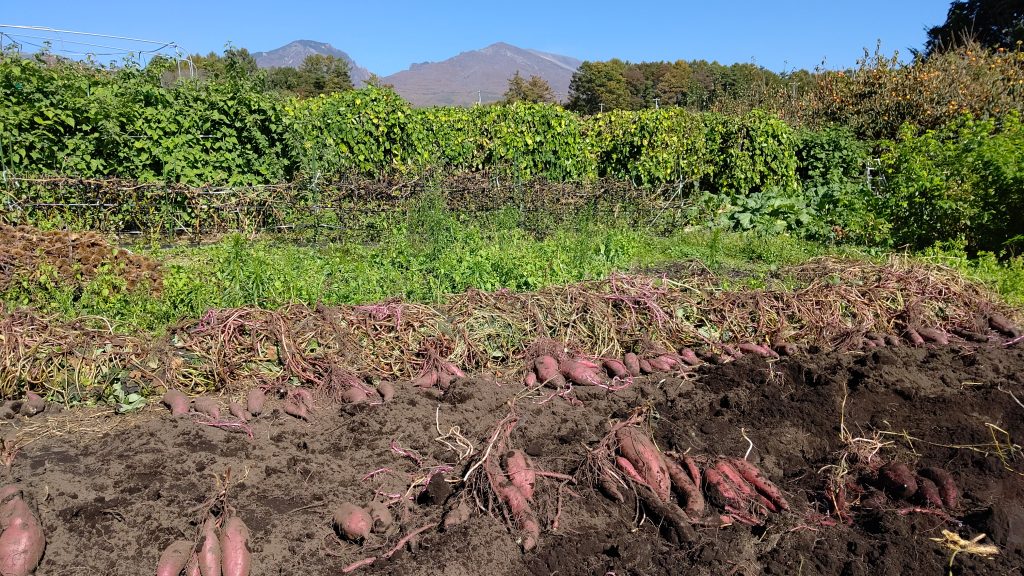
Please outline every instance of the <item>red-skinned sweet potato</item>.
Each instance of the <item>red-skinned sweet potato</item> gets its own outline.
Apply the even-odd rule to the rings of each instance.
[[[298,402],[292,398],[288,398],[283,402],[282,409],[288,415],[305,420],[309,420],[310,416],[309,412],[305,405]]]
[[[199,566],[198,554],[193,553],[185,567],[185,576],[202,576]]]
[[[666,501],[670,497],[671,489],[671,483],[665,464],[664,458],[653,442],[641,429],[631,426],[625,426],[616,432],[619,452],[634,465],[637,471],[659,498]]]
[[[538,384],[538,379],[535,371],[531,370],[528,370],[524,378],[524,386],[527,388],[535,388]]]
[[[884,488],[895,497],[905,499],[910,497],[917,492],[917,483],[915,478],[906,465],[898,462],[891,462],[879,468],[879,480]]]
[[[560,372],[566,379],[574,384],[581,385],[598,385],[602,383],[602,379],[595,369],[593,369],[575,360],[562,360],[559,366]]]
[[[387,381],[383,381],[378,384],[377,388],[380,395],[384,403],[390,402],[393,399],[395,394],[395,390],[394,386],[391,382]]]
[[[538,380],[543,385],[558,389],[566,387],[566,382],[559,369],[559,362],[549,355],[542,355],[535,360],[534,365]]]
[[[615,377],[623,379],[629,376],[629,373],[624,364],[620,360],[609,358],[603,359],[603,365],[609,376]]]
[[[742,342],[737,345],[737,347],[741,352],[753,354],[767,358],[776,358],[780,356],[769,348],[759,344],[751,342]]]
[[[333,517],[334,524],[340,535],[349,540],[354,541],[361,541],[365,539],[370,535],[373,525],[373,520],[369,513],[364,509],[354,504],[346,502],[336,508]]]
[[[25,416],[33,416],[44,411],[46,407],[46,401],[38,394],[31,391],[26,391],[26,398],[22,404],[19,413]]]
[[[904,336],[911,345],[915,347],[919,347],[924,345],[925,341],[916,329],[909,327],[904,331]]]
[[[944,505],[938,488],[932,480],[922,476],[917,476],[915,479],[918,485],[918,489],[915,496],[921,503],[943,509]]]
[[[624,355],[623,362],[624,365],[631,376],[637,377],[641,375],[641,369],[639,359],[636,354],[629,352]]]
[[[645,359],[649,366],[651,367],[652,373],[657,372],[662,373],[669,372],[671,369],[670,365],[663,361],[661,357],[654,357]]]
[[[244,422],[248,420],[249,416],[244,407],[240,403],[236,402],[231,402],[228,407],[229,413],[236,418]]]
[[[190,400],[185,394],[178,390],[170,389],[162,397],[161,402],[167,406],[171,411],[171,416],[180,416],[188,413],[189,409]]]
[[[442,365],[444,371],[451,375],[454,378],[464,378],[465,374],[458,366],[451,362],[445,361]]]
[[[505,458],[504,467],[510,481],[523,495],[527,501],[532,501],[534,493],[536,480],[536,475],[529,457],[522,450],[514,449],[505,454]]]
[[[342,400],[347,403],[354,404],[365,402],[370,398],[366,391],[362,387],[354,386],[349,386],[342,394]]]
[[[207,397],[197,397],[192,400],[193,408],[196,412],[207,415],[216,420],[220,418],[220,408],[219,404],[215,399]]]
[[[246,410],[253,416],[257,416],[262,413],[266,398],[265,392],[259,388],[253,388],[247,393]]]
[[[26,502],[19,496],[15,496],[4,504],[2,515],[3,533],[0,537],[0,574],[7,576],[27,576],[35,571],[46,547],[46,538],[43,534],[43,528]]]
[[[734,458],[729,461],[743,478],[752,485],[755,489],[769,500],[777,508],[783,510],[788,510],[789,506],[780,489],[765,477],[757,467],[751,463],[741,458]]]
[[[949,345],[949,338],[947,334],[940,330],[932,328],[922,327],[917,330],[920,335],[925,341],[941,345]]]
[[[681,360],[687,364],[691,366],[698,366],[703,363],[697,356],[692,349],[688,348],[684,348],[680,353]]]
[[[427,389],[435,386],[438,382],[439,375],[437,371],[431,368],[417,377],[411,382],[414,387]]]
[[[221,534],[220,545],[222,557],[222,576],[249,576],[252,564],[252,556],[249,546],[250,532],[242,519],[236,516],[232,516],[226,519],[221,528]]]
[[[957,507],[959,499],[959,492],[955,483],[950,473],[942,468],[934,467],[930,467],[919,470],[919,475],[932,481],[937,487],[942,501],[945,507],[952,509]]]
[[[157,565],[156,576],[179,576],[186,566],[192,554],[192,543],[184,540],[179,540],[173,542],[162,552]]]
[[[704,498],[699,488],[687,474],[679,463],[675,461],[670,457],[666,456],[665,461],[671,482],[678,492],[683,496],[683,500],[685,504],[685,512],[693,519],[700,517],[703,513],[705,506]]]
[[[639,358],[638,361],[641,375],[646,375],[651,374],[655,372],[654,367],[651,365],[649,360],[645,358]]]
[[[715,463],[715,468],[723,477],[723,478],[733,486],[738,494],[743,497],[753,497],[754,491],[740,475],[740,473],[726,460],[722,459]]]
[[[722,507],[732,504],[741,502],[740,497],[730,482],[728,482],[718,470],[713,467],[710,467],[704,471],[704,477],[706,484],[708,494],[711,499],[717,506]]]
[[[217,533],[215,520],[211,517],[204,522],[201,533],[197,554],[200,571],[202,576],[221,576],[222,558],[222,551],[219,539]]]

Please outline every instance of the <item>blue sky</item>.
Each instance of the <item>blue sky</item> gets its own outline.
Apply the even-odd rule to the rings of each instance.
[[[298,38],[325,41],[347,52],[360,64],[383,76],[407,68],[411,63],[440,60],[499,41],[588,60],[605,60],[615,57],[632,61],[708,59],[723,63],[754,62],[774,70],[813,68],[823,62],[830,68],[848,67],[879,41],[886,53],[922,47],[927,26],[942,23],[949,6],[948,0],[763,1],[575,2],[562,0],[495,2],[402,1],[318,2],[295,0],[284,2],[234,1],[112,2],[7,0],[0,12],[0,24],[32,25],[172,41],[193,52],[221,51],[227,42],[255,51],[272,49]]]

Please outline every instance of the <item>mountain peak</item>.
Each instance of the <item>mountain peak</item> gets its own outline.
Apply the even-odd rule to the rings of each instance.
[[[307,56],[315,54],[337,57],[348,62],[350,69],[350,74],[353,84],[357,87],[363,86],[371,74],[367,69],[358,65],[347,53],[334,47],[328,43],[304,39],[299,39],[270,51],[253,52],[257,65],[261,68],[268,68],[285,67],[298,68]]]
[[[414,64],[408,69],[386,77],[383,81],[394,86],[397,92],[416,106],[460,105],[465,106],[481,101],[487,103],[499,101],[507,89],[509,79],[517,72],[522,76],[527,77],[536,75],[546,80],[559,100],[567,99],[570,79],[581,62],[574,58],[522,48],[505,42],[497,42],[480,49],[463,52],[444,61]]]

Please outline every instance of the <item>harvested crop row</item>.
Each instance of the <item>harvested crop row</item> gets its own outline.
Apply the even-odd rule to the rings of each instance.
[[[315,388],[329,383],[337,367],[378,380],[410,380],[421,377],[440,386],[463,371],[503,371],[522,362],[531,343],[540,335],[620,361],[632,373],[643,370],[642,359],[652,372],[666,368],[667,359],[655,354],[638,359],[635,366],[622,355],[634,350],[662,349],[690,366],[702,350],[710,361],[747,353],[766,354],[797,344],[852,350],[890,341],[881,334],[940,343],[946,339],[982,340],[1019,333],[1011,311],[997,304],[987,292],[944,269],[893,259],[883,265],[821,259],[780,272],[800,285],[796,289],[781,285],[765,289],[719,290],[720,279],[705,274],[682,282],[659,277],[615,275],[603,280],[549,288],[533,293],[468,291],[435,306],[392,302],[361,306],[290,306],[274,311],[249,308],[210,310],[203,318],[182,323],[158,338],[111,334],[106,325],[91,318],[66,323],[28,310],[4,309],[0,315],[0,359],[0,396],[18,396],[24,382],[65,381],[88,392],[93,373],[125,373],[132,385],[237,390],[290,377]],[[500,341],[494,341],[496,325],[503,326]],[[893,309],[892,302],[907,302],[905,309]],[[570,367],[585,382],[588,374]],[[621,370],[617,364],[601,370]]]

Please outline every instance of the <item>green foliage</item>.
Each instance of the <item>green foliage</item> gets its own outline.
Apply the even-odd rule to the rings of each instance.
[[[1011,114],[998,123],[993,120],[976,120],[968,116],[946,128],[917,135],[913,127],[907,125],[898,139],[887,144],[882,157],[882,169],[886,184],[879,205],[879,213],[893,224],[894,242],[921,250],[939,241],[963,240],[970,251],[1001,252],[1009,247],[1007,241],[1024,234],[1024,128],[1019,115]]]
[[[409,105],[391,90],[369,87],[363,90],[340,92],[300,101],[292,101],[286,108],[288,126],[294,139],[292,151],[297,154],[302,171],[308,176],[335,176],[350,173],[382,176],[397,172],[405,172],[420,163],[419,152],[421,132]]]
[[[334,56],[317,54],[311,54],[305,58],[299,68],[284,67],[272,68],[266,72],[266,84],[270,89],[292,94],[303,98],[353,89],[353,85],[351,80],[349,63],[345,60]]]
[[[89,177],[117,176],[149,181],[155,180],[196,183],[247,183],[279,181],[289,177],[292,169],[284,153],[286,138],[281,102],[243,78],[214,82],[178,80],[170,89],[162,87],[159,67],[141,69],[130,64],[111,73],[75,62],[45,63],[13,57],[0,58],[0,159],[5,169],[24,174],[56,174]]]
[[[974,40],[986,48],[1012,48],[1024,41],[1024,4],[1010,0],[956,0],[951,3],[945,23],[929,29],[926,50],[929,55],[954,48]]]
[[[502,99],[502,104],[511,104],[516,102],[537,103],[555,103],[555,96],[548,82],[539,76],[533,75],[527,80],[522,78],[517,70],[513,77],[508,80],[508,87]]]

